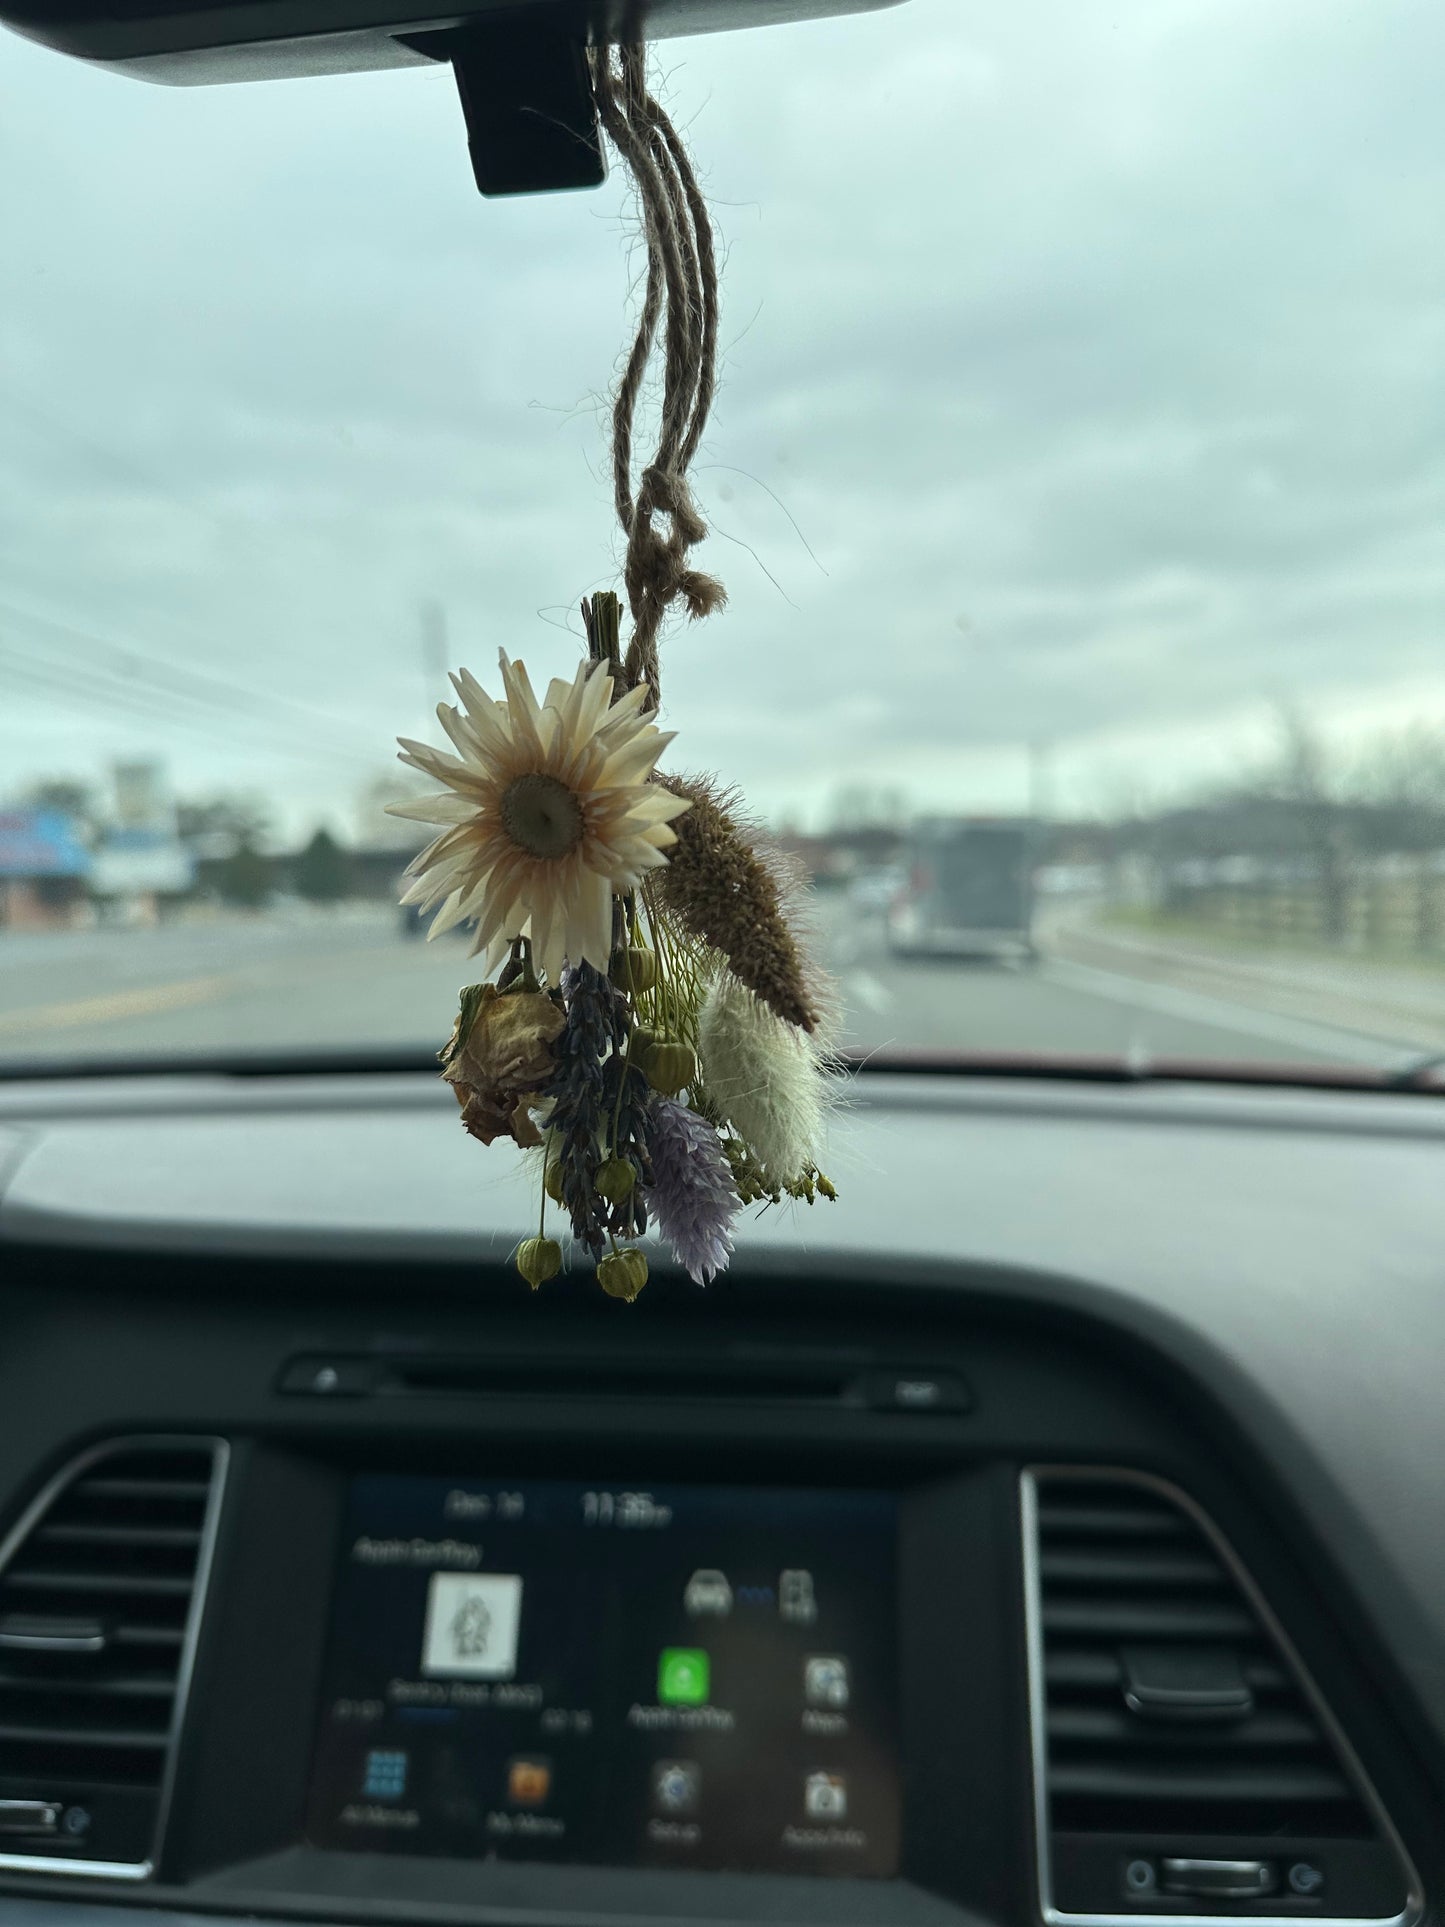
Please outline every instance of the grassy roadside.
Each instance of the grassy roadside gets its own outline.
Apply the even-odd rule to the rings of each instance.
[[[1110,930],[1182,945],[1221,956],[1262,961],[1299,959],[1355,968],[1378,967],[1404,971],[1445,986],[1445,952],[1429,953],[1396,945],[1334,944],[1300,933],[1253,930],[1233,924],[1194,919],[1138,906],[1118,906],[1103,909],[1081,933],[1092,927],[1102,932]]]

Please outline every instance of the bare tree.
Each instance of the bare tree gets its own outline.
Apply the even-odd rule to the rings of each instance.
[[[87,831],[93,830],[98,820],[98,805],[94,787],[78,779],[57,777],[43,779],[30,786],[22,800],[33,807],[57,811],[73,819]]]
[[[1343,943],[1349,935],[1349,908],[1354,849],[1349,808],[1342,791],[1342,781],[1323,741],[1301,712],[1283,706],[1279,717],[1282,740],[1280,790],[1296,813],[1304,847],[1314,869],[1320,893],[1323,933],[1330,942]]]
[[[264,841],[271,827],[269,805],[265,799],[254,794],[217,795],[207,799],[181,799],[177,805],[178,832],[184,839],[213,838],[222,844],[227,838],[235,848]]]
[[[1445,728],[1415,724],[1379,736],[1366,747],[1355,769],[1350,786],[1352,794],[1379,818],[1374,840],[1392,853],[1419,854],[1445,850]]]

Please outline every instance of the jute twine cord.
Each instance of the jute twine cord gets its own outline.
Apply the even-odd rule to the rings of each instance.
[[[711,220],[692,165],[676,128],[647,86],[642,45],[594,48],[591,65],[601,123],[635,183],[648,259],[647,280],[636,333],[617,390],[613,411],[613,475],[616,510],[627,541],[624,578],[633,631],[622,667],[627,687],[646,682],[655,708],[659,693],[658,633],[669,607],[680,599],[693,619],[707,615],[726,600],[720,581],[689,566],[689,552],[707,533],[691,493],[686,474],[700,443],[715,391],[718,326],[718,274]],[[662,393],[657,448],[633,487],[634,431],[643,385],[662,328]]]

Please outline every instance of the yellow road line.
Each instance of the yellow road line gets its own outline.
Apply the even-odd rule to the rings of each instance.
[[[351,950],[333,950],[297,957],[259,961],[231,973],[192,978],[0,1013],[0,1035],[26,1034],[47,1029],[100,1025],[216,1002],[240,992],[265,990],[327,975],[340,979],[371,973],[378,957],[414,966],[421,960],[409,945],[403,954],[395,943],[381,942]],[[426,961],[442,961],[434,946]]]
[[[221,999],[237,986],[234,977],[216,976],[197,978],[0,1013],[0,1032],[21,1032],[50,1028],[78,1027],[179,1009]]]

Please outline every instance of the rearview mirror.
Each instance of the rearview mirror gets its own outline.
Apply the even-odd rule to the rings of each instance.
[[[649,39],[756,26],[880,9],[899,0],[467,0],[440,13],[424,0],[178,0],[0,0],[0,24],[59,51],[153,81],[192,84],[337,73],[425,63],[438,57],[435,43],[481,27],[522,31],[549,28],[579,41]]]
[[[0,0],[0,23],[49,48],[150,81],[186,85],[330,74],[451,62],[456,70],[478,186],[487,195],[597,185],[606,174],[584,49],[589,42],[649,39],[771,24],[881,9],[900,0],[463,0],[459,10],[439,13],[424,0]]]

